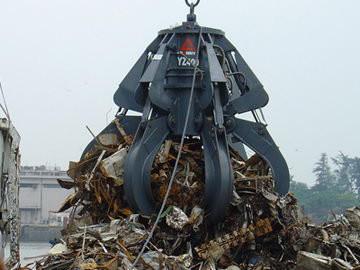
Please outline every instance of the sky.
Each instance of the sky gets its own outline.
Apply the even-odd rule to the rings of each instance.
[[[158,31],[184,21],[189,10],[183,0],[103,0],[0,0],[0,77],[12,118],[22,137],[22,165],[37,165],[60,166],[66,170],[69,160],[78,160],[83,150],[92,137],[86,129],[86,124],[96,133],[102,130],[112,119],[117,109],[113,101],[113,95],[119,84],[149,43],[155,38]],[[227,36],[238,49],[264,85],[270,97],[270,102],[264,110],[271,134],[283,153],[296,180],[311,184],[315,181],[311,170],[323,151],[334,157],[340,150],[351,156],[360,155],[359,131],[360,99],[360,18],[359,14],[360,4],[359,0],[228,0],[224,1],[202,0],[196,10],[199,24],[224,30]]]

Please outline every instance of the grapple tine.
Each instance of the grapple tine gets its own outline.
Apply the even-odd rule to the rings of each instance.
[[[159,150],[163,142],[169,133],[169,130],[167,124],[167,117],[163,117],[141,123],[135,137],[133,144],[130,149],[126,159],[124,173],[124,189],[127,200],[132,208],[146,215],[150,215],[154,213],[156,209],[156,207],[151,188],[151,181],[150,177],[152,165],[155,157]]]
[[[290,176],[288,167],[286,162],[278,147],[273,140],[271,136],[267,130],[265,125],[240,119],[233,118],[234,122],[234,126],[232,131],[232,135],[234,136],[254,151],[260,155],[263,159],[267,161],[272,170],[273,177],[275,181],[276,189],[279,194],[284,195],[289,191]]]
[[[243,113],[261,108],[267,105],[269,101],[269,97],[265,90],[263,86],[255,75],[242,57],[235,48],[235,62],[232,55],[230,53],[227,57],[232,68],[232,72],[237,73],[242,73],[245,77],[246,86],[241,84],[239,80],[236,80],[240,89],[242,89],[242,95],[231,100],[230,100],[229,104],[226,109],[229,114]]]
[[[142,55],[138,60],[132,69],[121,83],[118,89],[114,95],[114,101],[118,106],[138,112],[142,112],[143,108],[144,107],[136,102],[136,91],[139,85],[139,81],[145,68],[146,64],[148,60],[148,51],[145,51]]]
[[[226,108],[226,111],[230,114],[238,114],[242,113],[247,112],[261,108],[267,105],[269,100],[268,94],[265,91],[262,87],[260,87],[251,90],[245,93],[241,96],[229,102],[229,104]]]
[[[120,84],[118,89],[114,95],[114,102],[120,107],[139,112],[143,112],[143,104],[139,104],[136,99],[136,94],[140,85],[139,82],[147,66],[151,62],[148,58],[148,54],[156,50],[157,46],[161,42],[161,38],[157,37],[148,47],[143,53],[131,70],[126,76]]]
[[[225,109],[228,114],[233,115],[238,113],[242,113],[261,108],[267,105],[269,98],[263,86],[259,80],[249,66],[235,47],[231,43],[227,38],[223,37],[216,40],[215,44],[223,49],[226,55],[226,58],[229,65],[229,68],[234,79],[234,81],[237,85],[236,89],[242,93],[234,93],[231,98],[229,103]]]
[[[213,126],[212,121],[206,120],[201,135],[204,148],[205,168],[205,202],[210,215],[210,220],[212,223],[216,223],[222,220],[231,201],[233,192],[233,174],[225,130],[221,130],[221,132]]]
[[[233,136],[232,134],[228,134],[228,138],[229,148],[237,152],[243,160],[247,160],[248,158],[248,153],[247,155],[246,150],[244,144],[240,141],[239,140],[235,141],[233,140]]]

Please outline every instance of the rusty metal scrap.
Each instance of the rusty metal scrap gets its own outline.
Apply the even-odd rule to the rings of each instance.
[[[257,221],[255,225],[251,225],[246,228],[242,228],[239,230],[235,231],[230,234],[226,234],[214,240],[211,240],[208,244],[204,244],[199,247],[195,248],[195,249],[199,256],[203,259],[208,259],[211,257],[211,253],[212,247],[216,246],[225,250],[230,250],[231,248],[235,248],[252,241],[257,237],[261,237],[267,234],[272,232],[272,227],[271,223],[269,219],[265,219]]]
[[[132,266],[152,228],[155,218],[138,214],[129,208],[123,191],[123,164],[132,141],[118,122],[119,137],[105,136],[99,139],[101,143],[79,161],[70,163],[69,174],[74,182],[58,181],[65,188],[73,188],[74,192],[65,201],[59,210],[71,209],[71,221],[63,233],[63,243],[53,248],[50,254],[26,269],[42,270],[59,269],[112,269],[227,269],[231,270],[264,269],[324,269],[308,267],[319,264],[317,255],[325,257],[325,269],[358,269],[360,257],[360,230],[359,225],[360,213],[359,208],[352,208],[335,220],[319,226],[310,224],[300,211],[295,197],[291,194],[282,197],[275,193],[273,180],[266,162],[256,155],[247,160],[243,160],[232,150],[231,155],[234,171],[234,192],[232,202],[222,223],[216,226],[209,223],[204,202],[204,164],[202,146],[198,138],[188,138],[185,143],[183,152],[165,211],[147,249],[135,267]],[[151,186],[154,198],[158,204],[162,203],[179,148],[179,141],[166,141],[155,159],[151,173]]]

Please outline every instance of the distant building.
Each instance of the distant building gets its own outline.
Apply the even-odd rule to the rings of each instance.
[[[22,166],[20,173],[20,206],[21,224],[48,224],[50,214],[53,218],[53,212],[57,211],[66,197],[72,192],[61,188],[56,179],[70,180],[65,171],[62,171],[58,168],[51,169],[45,166]]]

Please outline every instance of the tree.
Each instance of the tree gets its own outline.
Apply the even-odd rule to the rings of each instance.
[[[333,161],[336,167],[335,171],[336,179],[336,188],[341,192],[353,192],[353,188],[352,181],[350,178],[351,167],[352,163],[352,159],[350,158],[346,155],[341,152],[340,152],[338,156],[336,158],[332,158]]]
[[[360,199],[360,158],[356,157],[351,159],[350,172],[350,180],[353,186],[356,193],[357,193],[358,199]]]
[[[326,221],[330,213],[333,212],[339,214],[343,212],[346,209],[357,205],[359,201],[355,194],[350,192],[341,192],[335,189],[329,189],[322,192],[314,192],[310,198],[304,203],[304,207],[307,214],[309,214],[314,221],[321,222]]]
[[[300,205],[304,207],[305,212],[313,221],[318,222],[326,221],[331,212],[337,213],[341,213],[346,209],[353,206],[359,205],[360,193],[360,158],[352,158],[340,152],[338,156],[332,159],[336,167],[334,171],[331,168],[327,154],[322,154],[318,162],[316,163],[313,171],[316,177],[316,183],[313,187],[309,187],[304,183],[296,182],[291,178],[290,190],[293,192],[298,199]]]
[[[315,165],[313,172],[316,176],[316,183],[312,189],[315,191],[325,191],[334,188],[335,184],[335,180],[336,180],[331,170],[329,163],[328,157],[326,153],[322,153],[320,159]]]
[[[311,195],[310,189],[307,185],[307,184],[301,182],[297,182],[292,179],[291,178],[290,186],[290,190],[296,197],[299,201],[301,205],[302,204],[308,200],[308,199]]]

